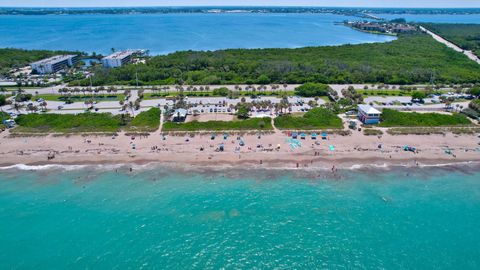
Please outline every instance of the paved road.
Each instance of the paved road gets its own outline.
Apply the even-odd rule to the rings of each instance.
[[[471,51],[464,50],[453,43],[436,34],[421,26],[420,29],[430,35],[436,40],[441,43],[442,43],[456,51],[464,54],[470,59],[480,64],[480,58],[479,58]]]

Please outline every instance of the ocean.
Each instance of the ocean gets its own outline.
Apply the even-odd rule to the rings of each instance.
[[[127,167],[91,167],[61,169],[53,167],[34,171],[11,168],[0,170],[0,269],[278,269],[480,269],[480,172],[477,167],[408,168],[342,171],[334,175],[327,171],[239,170],[175,169],[149,165],[128,172]]]
[[[167,14],[99,15],[84,15],[0,16],[0,47],[9,47],[29,49],[68,50],[76,50],[106,54],[110,53],[112,48],[117,50],[133,48],[150,50],[150,54],[164,54],[185,50],[213,50],[233,48],[293,48],[310,46],[353,44],[373,42],[384,42],[393,40],[393,37],[363,33],[335,23],[358,18],[331,14],[251,14],[247,13],[231,14]]]

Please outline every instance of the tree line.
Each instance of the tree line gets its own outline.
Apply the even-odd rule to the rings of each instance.
[[[312,47],[293,49],[236,49],[198,52],[194,51],[185,51],[153,57],[144,64],[127,65],[116,69],[104,69],[98,66],[94,71],[95,75],[92,79],[93,85],[111,85],[116,84],[137,85],[137,76],[139,85],[166,85],[178,84],[182,85],[244,84],[300,84],[308,82],[325,83],[384,83],[393,84],[434,83],[470,83],[480,81],[480,66],[463,55],[448,48],[424,34],[403,35],[393,42],[355,45]],[[85,79],[71,82],[71,85],[89,85],[90,81]]]

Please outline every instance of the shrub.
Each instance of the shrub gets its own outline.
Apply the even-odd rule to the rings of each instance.
[[[461,113],[466,115],[467,116],[473,119],[479,120],[480,118],[480,111],[474,110],[470,108],[463,109]]]
[[[131,121],[130,125],[130,129],[134,130],[145,131],[154,131],[158,129],[160,124],[160,116],[161,110],[155,107],[140,113]]]
[[[444,126],[467,125],[472,123],[463,115],[456,113],[451,115],[435,113],[431,113],[401,112],[395,110],[389,109],[384,109],[382,112],[380,126],[388,127],[403,126],[423,126],[427,127]]]
[[[32,94],[27,94],[21,93],[23,94],[17,94],[15,97],[15,101],[18,102],[23,102],[31,100],[32,96]]]
[[[68,114],[33,114],[21,115],[15,119],[21,130],[31,132],[115,132],[119,130],[121,126],[126,123],[122,119],[122,115],[117,115],[115,116],[109,113],[84,113],[76,115]]]
[[[364,135],[369,136],[378,136],[383,135],[383,132],[381,130],[375,129],[366,128],[364,129],[363,130]]]
[[[280,129],[312,130],[330,128],[343,128],[342,120],[335,114],[331,111],[325,108],[320,107],[312,109],[308,112],[302,117],[297,117],[290,115],[285,115],[275,118],[275,126]]]
[[[480,112],[480,99],[475,99],[477,100],[472,100],[469,104],[469,108],[475,111]]]
[[[249,116],[249,111],[248,107],[244,104],[240,104],[238,108],[237,113],[238,118],[243,119],[247,119]]]
[[[229,92],[228,88],[224,87],[220,87],[222,88],[217,88],[213,90],[213,95],[221,96],[226,97],[224,96],[228,96]]]
[[[234,130],[272,130],[271,122],[271,118],[265,117],[267,118],[254,118],[245,120],[231,121],[213,121],[201,122],[195,121],[184,123],[180,123],[166,122],[163,126],[163,130],[168,131],[211,131]]]

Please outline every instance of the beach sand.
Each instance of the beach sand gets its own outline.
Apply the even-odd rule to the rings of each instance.
[[[479,139],[473,135],[398,135],[366,136],[356,130],[350,136],[329,135],[327,140],[313,140],[309,137],[300,141],[302,146],[295,149],[290,148],[287,135],[277,131],[272,134],[264,134],[259,139],[257,134],[241,136],[246,145],[240,147],[236,135],[231,134],[225,141],[222,134],[218,132],[215,139],[211,141],[211,135],[196,135],[187,141],[185,135],[166,135],[166,139],[159,133],[153,133],[149,136],[131,136],[121,133],[116,137],[94,135],[84,136],[61,136],[13,137],[7,132],[1,133],[0,148],[0,166],[4,167],[19,164],[34,165],[57,164],[139,164],[158,163],[171,166],[184,165],[222,167],[263,168],[322,168],[326,169],[368,166],[380,167],[392,165],[415,166],[472,162],[480,162],[480,152]],[[404,151],[404,145],[417,147],[418,153]],[[223,142],[224,152],[216,151]],[[446,148],[450,150],[451,154],[445,153]]]

